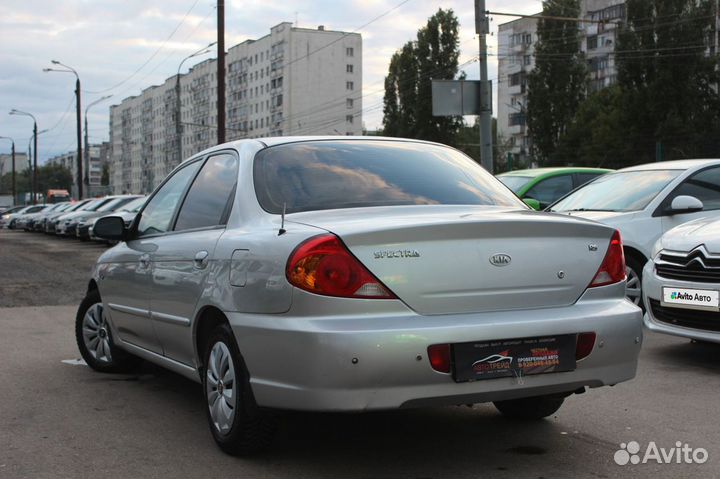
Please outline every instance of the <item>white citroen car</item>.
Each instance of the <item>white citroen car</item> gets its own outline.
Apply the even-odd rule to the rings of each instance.
[[[618,229],[622,236],[627,268],[627,297],[636,304],[642,307],[642,274],[644,266],[651,256],[653,246],[662,234],[679,225],[703,217],[720,217],[720,159],[698,159],[662,162],[629,167],[600,177],[594,181],[577,189],[551,206],[547,210],[595,220]]]
[[[653,261],[647,263],[643,273],[643,295],[647,311],[644,317],[647,328],[654,331],[704,341],[720,343],[720,219],[705,218],[686,223],[671,230],[656,243],[653,253]]]

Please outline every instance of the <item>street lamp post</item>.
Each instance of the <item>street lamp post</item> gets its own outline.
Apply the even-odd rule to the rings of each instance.
[[[37,122],[35,118],[32,114],[14,109],[8,113],[12,115],[27,116],[32,118],[34,123],[33,132],[34,145],[33,150],[33,159],[32,178],[31,187],[32,203],[34,206],[37,202],[36,193],[37,195],[37,139],[38,133],[37,126]]]
[[[173,167],[178,165],[182,160],[182,135],[183,131],[181,117],[181,96],[180,71],[184,62],[191,58],[211,52],[210,48],[218,42],[213,42],[208,45],[186,57],[182,60],[178,67],[176,78],[175,91],[176,96],[175,117],[176,136],[177,162]]]
[[[56,60],[52,60],[51,63],[65,68],[65,70],[50,68],[43,69],[44,72],[56,72],[73,73],[76,77],[76,87],[75,91],[76,97],[76,118],[77,140],[77,175],[76,179],[78,187],[78,199],[82,199],[83,195],[83,167],[82,160],[83,156],[82,151],[81,102],[81,85],[78,73],[75,69]]]
[[[88,112],[91,107],[99,103],[112,97],[112,95],[109,95],[101,97],[101,98],[89,104],[85,109],[84,125],[84,129],[85,137],[84,135],[85,151],[84,149],[85,160],[84,164],[85,170],[85,184],[87,188],[87,194],[90,195],[89,171],[90,171],[90,150],[89,145],[88,122]]]
[[[9,137],[0,136],[0,139],[10,140],[12,144],[11,150],[12,164],[12,187],[11,185],[12,190],[13,204],[15,204],[16,200],[16,164],[15,147],[15,143],[13,139]]]

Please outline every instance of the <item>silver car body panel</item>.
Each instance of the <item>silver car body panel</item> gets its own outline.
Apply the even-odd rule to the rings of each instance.
[[[260,406],[309,410],[357,410],[390,408],[431,403],[463,403],[560,392],[617,383],[634,377],[642,335],[641,311],[624,299],[624,282],[586,290],[605,255],[613,229],[593,222],[545,213],[529,213],[521,203],[516,211],[482,206],[433,206],[384,207],[287,214],[281,235],[282,217],[266,213],[258,203],[253,186],[253,157],[266,145],[256,140],[244,140],[208,150],[193,158],[218,150],[236,149],[240,163],[235,201],[226,226],[168,233],[121,243],[100,256],[93,277],[108,308],[113,336],[120,347],[199,382],[199,360],[194,337],[208,307],[222,312],[229,321],[250,373],[253,391]],[[539,375],[517,381],[508,378],[462,383],[432,369],[426,356],[429,344],[590,332],[598,333],[595,350],[571,372]],[[355,299],[320,296],[297,289],[287,282],[285,271],[289,255],[302,241],[332,230],[362,262],[386,282],[399,298],[390,300]],[[431,292],[433,269],[447,284],[446,313],[433,305],[441,298],[423,298]],[[375,249],[418,249],[420,256],[374,262]],[[513,257],[509,267],[492,266],[490,256],[501,252]],[[406,279],[404,284],[391,281],[393,268]],[[519,277],[518,287],[511,294],[511,274]],[[469,282],[464,298],[458,278]],[[194,259],[201,252],[208,252],[199,265]],[[548,302],[541,304],[539,290],[548,295]],[[416,292],[411,287],[414,280],[422,281]],[[487,291],[506,293],[495,299]],[[412,264],[415,259],[423,259],[422,268]],[[473,240],[473,232],[489,236]],[[293,137],[285,142],[303,141]],[[439,291],[444,286],[434,280]]]

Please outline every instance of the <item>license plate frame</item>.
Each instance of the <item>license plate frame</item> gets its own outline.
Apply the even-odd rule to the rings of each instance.
[[[577,333],[536,337],[476,341],[452,344],[453,378],[457,382],[463,382],[522,376],[573,371],[577,365],[576,357]]]
[[[661,306],[681,309],[685,309],[720,312],[720,291],[716,289],[690,288],[667,286],[662,286]],[[707,297],[707,301],[700,301],[697,297]]]

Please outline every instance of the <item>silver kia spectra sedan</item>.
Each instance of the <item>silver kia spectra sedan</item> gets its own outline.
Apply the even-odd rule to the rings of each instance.
[[[461,152],[435,143],[375,137],[294,137],[236,141],[206,150],[178,166],[154,192],[128,229],[119,217],[101,217],[94,226],[94,235],[121,242],[99,258],[76,320],[76,336],[82,356],[91,367],[102,372],[124,371],[143,358],[202,383],[210,429],[221,449],[232,454],[248,454],[268,445],[274,431],[271,410],[362,411],[407,407],[493,402],[503,415],[531,419],[554,414],[568,395],[634,378],[642,339],[641,310],[625,299],[625,267],[620,234],[612,228],[592,221],[530,210],[501,183]]]

